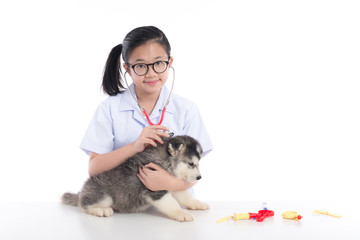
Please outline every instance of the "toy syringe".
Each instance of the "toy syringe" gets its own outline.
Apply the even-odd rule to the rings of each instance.
[[[258,211],[258,213],[234,213],[234,216],[230,216],[222,218],[216,221],[218,223],[226,221],[232,219],[236,221],[239,220],[243,220],[256,219],[257,222],[262,222],[265,218],[269,217],[274,216],[274,211],[268,210],[265,205],[263,210]]]

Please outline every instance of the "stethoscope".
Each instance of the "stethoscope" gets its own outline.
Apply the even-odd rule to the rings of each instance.
[[[133,98],[137,104],[140,110],[143,114],[150,125],[161,125],[163,121],[166,110],[166,108],[169,103],[171,95],[173,90],[175,78],[175,70],[172,66],[168,66],[173,69],[173,79],[171,89],[167,99],[163,108],[160,121],[156,124],[151,121],[148,114],[144,108],[142,108],[134,94],[128,84],[126,77],[126,75],[128,72],[126,71],[124,75],[125,82]]]

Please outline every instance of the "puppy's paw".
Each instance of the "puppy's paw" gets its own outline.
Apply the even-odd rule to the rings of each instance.
[[[191,204],[188,204],[190,205],[186,207],[192,210],[206,210],[210,208],[208,204],[204,202],[202,202],[198,200],[194,200]]]
[[[169,217],[177,221],[182,222],[190,222],[194,220],[193,216],[189,213],[186,211],[182,209],[178,209],[180,210],[175,211],[173,214],[169,215]]]
[[[100,217],[109,217],[113,215],[113,209],[110,207],[103,207],[105,208],[99,207],[92,207],[94,208],[89,208],[85,209],[85,212],[92,215]]]

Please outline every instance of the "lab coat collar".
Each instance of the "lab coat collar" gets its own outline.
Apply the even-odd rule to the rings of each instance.
[[[130,89],[126,89],[124,93],[122,93],[123,97],[119,107],[120,112],[121,111],[133,111],[133,117],[138,121],[142,123],[147,123],[144,125],[148,125],[147,121],[141,112],[137,104],[137,97],[135,93],[135,87],[133,83],[129,86],[136,99],[136,102],[133,98],[129,90]],[[156,121],[158,120],[161,115],[164,106],[168,97],[169,91],[167,87],[163,86],[161,90],[160,95],[155,106],[155,107],[149,117],[152,122],[157,123]],[[172,114],[174,109],[171,99],[173,97],[170,97],[170,101],[166,109],[165,119],[168,113]]]

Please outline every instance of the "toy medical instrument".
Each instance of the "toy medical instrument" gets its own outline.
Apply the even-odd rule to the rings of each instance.
[[[314,210],[313,213],[321,214],[325,215],[329,215],[330,216],[340,218],[344,216],[339,214],[328,212],[329,211],[319,210]]]
[[[236,221],[239,220],[246,219],[244,220],[252,219],[256,219],[257,222],[262,222],[265,218],[269,217],[274,216],[274,211],[269,210],[265,209],[266,210],[261,210],[257,212],[259,213],[234,213],[234,216],[225,217],[220,219],[216,221],[218,223],[226,221],[232,219]]]
[[[298,221],[303,218],[302,217],[301,215],[300,215],[295,211],[287,211],[283,213],[282,216],[285,219],[289,219]]]
[[[135,96],[135,95],[131,90],[129,86],[126,77],[126,73],[128,72],[125,72],[124,76],[125,82],[133,98],[137,104],[140,109],[140,110],[143,114],[150,125],[161,125],[162,121],[163,123],[164,116],[166,109],[167,105],[169,104],[170,98],[171,95],[173,90],[175,78],[175,71],[173,67],[172,66],[168,66],[173,69],[173,79],[171,89],[168,97],[163,108],[161,117],[160,121],[156,124],[152,122],[151,121],[148,114],[145,109],[141,107],[138,101]]]

